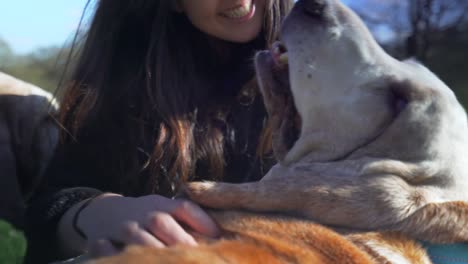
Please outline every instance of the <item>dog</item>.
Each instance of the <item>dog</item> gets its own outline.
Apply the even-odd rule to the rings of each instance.
[[[58,104],[51,94],[33,85],[17,79],[0,71],[0,185],[2,189],[0,193],[0,218],[4,219],[19,227],[23,226],[24,200],[30,196],[40,180],[41,175],[52,155],[58,140],[58,130],[52,117],[58,109]]]
[[[251,210],[257,212],[273,211],[293,214],[327,225],[362,231],[371,230],[399,231],[417,239],[438,243],[468,242],[468,125],[466,113],[451,90],[429,70],[415,61],[399,61],[391,57],[381,49],[357,15],[337,0],[311,0],[298,2],[282,28],[282,45],[272,54],[268,51],[259,53],[256,58],[256,65],[266,106],[276,129],[273,142],[279,164],[272,168],[261,181],[239,185],[209,182],[192,183],[188,185],[188,194],[194,201],[211,208]],[[295,107],[300,120],[299,125],[293,124]],[[291,132],[297,127],[297,136],[290,145]],[[280,63],[281,56],[288,56],[288,64]],[[284,87],[290,78],[290,90]],[[292,95],[290,99],[285,95],[289,90]]]
[[[161,250],[131,247],[121,255],[92,263],[124,263],[138,260],[142,263],[419,263],[432,263],[417,240],[438,243],[468,242],[468,125],[466,113],[451,90],[435,75],[425,67],[413,60],[399,61],[388,55],[376,42],[360,18],[338,0],[299,0],[282,26],[281,42],[274,45],[271,51],[263,51],[256,54],[255,62],[261,90],[273,127],[273,147],[278,163],[258,182],[235,184],[216,182],[193,182],[186,186],[185,193],[194,201],[208,208],[223,209],[210,212],[225,232],[223,239],[217,242],[207,242],[199,248],[179,247]],[[321,226],[314,226],[313,222],[322,224],[342,234],[339,238],[353,244],[345,246],[337,242],[331,243],[328,237],[314,235]],[[353,257],[328,259],[322,256],[341,256],[333,248],[346,252],[343,256],[351,256],[352,245],[361,258]],[[252,245],[258,253],[251,255],[252,251],[235,249],[243,244]],[[318,258],[309,260],[296,245]],[[266,247],[271,255],[259,253]],[[292,216],[297,218],[282,217],[276,214]]]

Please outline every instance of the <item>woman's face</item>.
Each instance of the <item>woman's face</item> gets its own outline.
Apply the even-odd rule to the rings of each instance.
[[[254,39],[260,32],[262,28],[266,2],[268,0],[180,0],[180,8],[187,16],[192,23],[194,25],[203,32],[209,35],[228,41],[242,43],[248,42]]]

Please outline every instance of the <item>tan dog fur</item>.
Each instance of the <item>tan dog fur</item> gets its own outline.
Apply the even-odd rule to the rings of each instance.
[[[40,180],[40,176],[52,154],[58,139],[58,131],[50,115],[56,113],[58,105],[50,94],[37,87],[0,72],[0,199],[0,217],[10,221],[16,225],[21,225],[24,206],[23,200],[30,195]]]
[[[125,249],[122,253],[112,257],[103,258],[86,262],[88,264],[144,263],[153,264],[162,263],[166,264],[175,263],[208,263],[212,264],[231,263],[306,263],[323,264],[342,263],[346,264],[395,263],[400,264],[404,263],[425,264],[431,263],[425,252],[419,244],[409,239],[405,236],[393,233],[374,233],[356,234],[346,237],[340,235],[325,227],[308,221],[276,215],[264,215],[242,211],[210,211],[211,216],[219,223],[223,232],[220,238],[208,240],[202,237],[196,238],[201,245],[197,247],[178,246],[165,249],[159,249],[137,246],[131,246]]]
[[[179,246],[174,248],[157,250],[149,248],[135,247],[130,247],[122,254],[115,257],[99,260],[91,263],[95,264],[118,263],[238,263],[352,263],[358,264],[373,263],[372,258],[342,237],[328,229],[310,222],[294,219],[275,217],[275,218],[241,212],[213,212],[212,216],[220,223],[223,230],[222,240],[200,241],[204,243],[198,247],[187,247]]]

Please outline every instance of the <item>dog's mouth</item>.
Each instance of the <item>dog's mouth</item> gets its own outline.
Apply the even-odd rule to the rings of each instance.
[[[273,59],[275,63],[276,64],[274,65],[280,69],[288,70],[289,66],[288,62],[289,58],[288,56],[287,49],[280,41],[275,41],[277,42],[273,43],[271,51]]]
[[[272,145],[274,153],[278,161],[282,161],[286,155],[294,145],[299,138],[301,130],[302,122],[295,105],[293,95],[290,87],[289,76],[288,49],[280,42],[275,42],[272,46],[271,50],[267,51],[263,51],[257,54],[256,61],[257,72],[259,79],[265,105],[269,115],[269,124],[272,131]]]

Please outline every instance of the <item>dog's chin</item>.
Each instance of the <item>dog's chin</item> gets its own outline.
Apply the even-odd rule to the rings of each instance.
[[[294,103],[293,97],[290,86],[289,77],[289,68],[287,64],[279,64],[272,51],[262,51],[256,54],[255,62],[258,79],[263,97],[264,103],[268,113],[272,132],[272,145],[275,156],[279,162],[283,161],[285,157],[299,138],[301,127],[301,122],[300,117]]]

